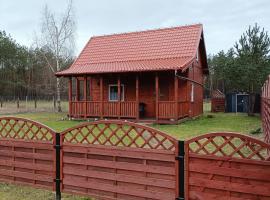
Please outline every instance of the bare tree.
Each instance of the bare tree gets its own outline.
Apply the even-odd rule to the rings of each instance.
[[[61,64],[72,57],[74,52],[73,51],[75,47],[75,32],[76,26],[74,13],[73,8],[72,0],[70,0],[68,4],[67,8],[59,17],[49,9],[46,4],[44,8],[42,14],[41,32],[40,36],[36,36],[35,42],[38,47],[44,50],[42,55],[46,61],[48,66],[53,73],[61,70],[63,66]],[[58,112],[62,112],[61,103],[61,81],[59,77],[56,77],[56,86],[57,108]],[[47,52],[51,52],[54,58],[53,60],[47,56]]]

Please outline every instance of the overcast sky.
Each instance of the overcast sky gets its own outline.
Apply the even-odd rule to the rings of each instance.
[[[198,0],[194,1],[190,0],[73,0],[76,17],[77,26],[76,51],[77,55],[91,36],[96,35],[144,30],[149,29],[176,26],[189,24],[202,23],[204,27],[204,31],[207,53],[216,53],[221,50],[228,50],[248,27],[256,22],[270,32],[270,0]],[[49,8],[56,13],[60,13],[66,8],[67,0],[0,0],[0,30],[4,30],[8,33],[19,43],[30,46],[33,41],[34,32],[40,31],[41,11],[45,4],[48,4]]]

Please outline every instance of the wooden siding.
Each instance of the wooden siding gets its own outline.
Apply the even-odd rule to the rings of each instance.
[[[223,98],[212,98],[211,101],[211,112],[225,112],[225,98],[221,99]]]
[[[198,84],[194,83],[194,100],[195,101],[191,102],[191,82],[188,82],[188,100],[190,103],[189,116],[191,117],[195,117],[202,114],[203,112],[203,86]],[[201,84],[203,84],[203,80],[204,76],[203,72],[203,68],[205,68],[205,66],[203,66],[204,60],[203,62],[202,49],[202,43],[201,41],[200,45],[198,57],[198,60],[194,62],[188,71],[188,78],[189,78]]]
[[[124,100],[119,103],[117,102],[110,102],[108,96],[109,92],[108,89],[110,84],[117,84],[117,75],[103,75],[103,92],[101,96],[101,84],[99,75],[92,76],[87,78],[87,87],[89,87],[89,91],[85,91],[87,95],[87,100],[78,101],[73,96],[70,105],[70,116],[75,118],[94,117],[101,117],[101,113],[103,113],[102,117],[125,118],[136,119],[138,114],[138,104],[141,103],[145,104],[145,113],[144,118],[156,118],[155,74],[150,72],[148,73],[143,73],[138,75],[139,79],[138,103],[136,100],[136,74],[122,74],[120,77],[120,81],[124,86]],[[176,120],[188,116],[189,107],[188,109],[187,81],[178,80],[178,98],[177,96],[178,106],[175,101],[174,80],[174,72],[158,72],[159,80],[159,94],[158,105],[159,113],[158,119],[165,120]],[[83,96],[75,91],[80,91],[78,92],[84,91],[83,84],[80,84],[80,89],[76,89],[72,93],[76,96]],[[78,77],[79,80],[83,80],[83,77]],[[120,116],[119,113],[119,106],[120,108]],[[103,100],[102,104],[101,97]]]

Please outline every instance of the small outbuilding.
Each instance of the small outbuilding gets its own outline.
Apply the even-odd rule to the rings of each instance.
[[[211,112],[225,112],[225,94],[223,93],[219,90],[215,90],[212,92],[211,99]]]
[[[94,119],[112,118],[132,120],[139,122],[176,123],[181,119],[188,117],[194,117],[203,113],[203,76],[208,73],[207,60],[203,32],[203,28],[201,24],[127,33],[92,37],[86,45],[76,60],[68,69],[56,73],[56,76],[69,78],[69,117],[76,118],[96,118]],[[75,92],[72,91],[75,84]]]
[[[247,113],[249,109],[249,103],[250,96],[248,93],[242,92],[233,92],[231,93],[227,93],[226,96],[226,112],[234,112]],[[254,112],[256,113],[260,113],[260,95],[258,94],[257,93],[255,97]]]

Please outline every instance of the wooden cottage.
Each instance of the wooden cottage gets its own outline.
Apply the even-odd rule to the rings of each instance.
[[[86,45],[76,60],[68,69],[56,73],[56,76],[69,77],[69,117],[76,118],[92,118],[99,119],[108,118],[125,119],[143,122],[170,123],[176,123],[181,119],[188,117],[194,117],[203,113],[203,76],[208,73],[206,53],[203,32],[203,28],[201,24],[135,32],[92,37]]]

